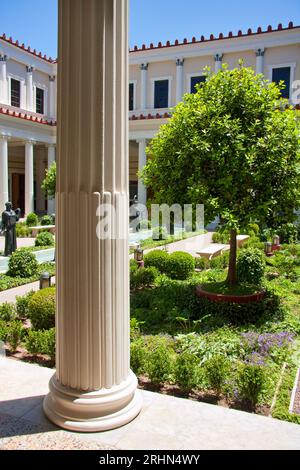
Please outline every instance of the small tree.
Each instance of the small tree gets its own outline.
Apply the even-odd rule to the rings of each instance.
[[[265,80],[262,75],[256,75],[253,70],[240,64],[239,68],[230,71],[225,67],[216,75],[207,70],[207,81],[199,86],[196,94],[186,95],[183,102],[178,104],[169,122],[163,126],[148,148],[149,160],[142,174],[143,181],[152,191],[156,203],[177,204],[205,204],[206,223],[210,223],[218,215],[227,226],[231,233],[228,281],[231,286],[237,284],[236,267],[237,245],[236,241],[237,231],[252,222],[264,224],[272,214],[284,211],[286,218],[293,219],[293,209],[300,204],[299,151],[299,133],[293,108],[284,106],[280,109],[280,87]]]
[[[54,162],[49,169],[46,170],[46,176],[42,184],[42,188],[47,196],[51,198],[55,198],[56,186],[56,162]]]

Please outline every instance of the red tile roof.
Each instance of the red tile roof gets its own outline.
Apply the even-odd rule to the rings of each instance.
[[[0,34],[0,39],[1,39],[6,42],[25,51],[26,52],[31,54],[49,63],[53,64],[57,62],[57,60],[42,54],[42,52],[37,52],[37,50],[33,49],[29,46],[25,46],[25,44],[24,43],[20,44],[18,40],[13,41],[12,37],[7,37],[6,34],[2,34],[1,36]]]
[[[56,121],[47,119],[29,114],[11,110],[11,109],[0,107],[0,114],[6,115],[17,118],[33,122],[40,124],[52,126],[56,126]]]

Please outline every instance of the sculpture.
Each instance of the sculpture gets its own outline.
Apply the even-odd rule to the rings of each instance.
[[[6,209],[2,214],[1,225],[1,233],[4,233],[5,237],[5,250],[4,255],[9,256],[16,251],[17,247],[16,230],[16,224],[20,217],[21,210],[19,209],[13,210],[10,202],[5,203]]]

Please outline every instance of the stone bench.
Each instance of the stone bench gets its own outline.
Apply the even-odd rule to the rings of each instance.
[[[55,225],[48,225],[44,226],[40,226],[32,227],[30,228],[32,236],[32,237],[36,237],[39,232],[44,231],[48,231],[52,233],[53,234],[55,234]]]
[[[220,255],[225,251],[227,251],[230,249],[229,245],[222,244],[218,244],[214,243],[207,246],[202,249],[200,250],[202,251],[197,251],[197,255],[198,255],[207,259],[210,260]]]

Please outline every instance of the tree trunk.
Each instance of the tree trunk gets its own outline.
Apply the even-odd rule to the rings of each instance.
[[[237,253],[237,231],[236,229],[232,229],[230,235],[230,252],[229,265],[228,276],[227,281],[230,286],[234,286],[237,285],[237,271],[236,267]]]

